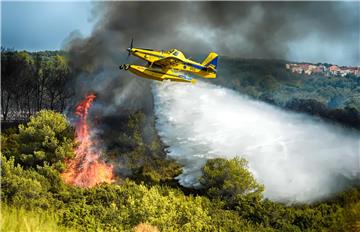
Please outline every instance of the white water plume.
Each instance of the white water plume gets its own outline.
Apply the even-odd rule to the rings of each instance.
[[[189,85],[180,83],[162,83],[153,85],[153,92],[155,100],[155,112],[157,119],[157,127],[159,135],[168,148],[168,155],[177,160],[184,165],[183,173],[178,178],[182,185],[195,187],[199,185],[197,180],[201,173],[201,168],[207,159],[216,157],[231,158],[235,156],[245,157],[249,162],[249,167],[257,180],[265,185],[265,197],[278,201],[297,202],[308,202],[316,200],[341,190],[349,184],[349,180],[356,180],[360,172],[360,138],[359,133],[323,122],[302,114],[288,112],[265,103],[253,100],[234,91],[207,83],[199,82],[195,85]]]

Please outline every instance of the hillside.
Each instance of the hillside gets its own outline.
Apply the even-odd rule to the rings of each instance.
[[[220,61],[219,68],[219,78],[212,80],[212,82],[248,95],[254,98],[273,104],[282,108],[317,116],[340,123],[347,126],[360,129],[360,78],[353,76],[335,76],[327,77],[317,74],[313,75],[297,74],[285,69],[285,64],[290,62],[278,60],[244,59],[223,57]]]

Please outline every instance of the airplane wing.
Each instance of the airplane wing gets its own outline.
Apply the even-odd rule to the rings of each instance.
[[[167,58],[163,58],[158,60],[153,63],[154,64],[160,66],[164,68],[170,68],[170,67],[175,65],[181,62],[182,61],[178,59],[173,57],[165,57]]]

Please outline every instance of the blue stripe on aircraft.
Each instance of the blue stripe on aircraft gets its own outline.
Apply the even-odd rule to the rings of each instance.
[[[203,66],[201,66],[194,64],[188,63],[184,63],[184,64],[201,70],[205,70],[207,69]]]

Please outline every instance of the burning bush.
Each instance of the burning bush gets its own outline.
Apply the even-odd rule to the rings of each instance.
[[[77,143],[79,144],[75,151],[76,155],[75,158],[67,161],[68,169],[61,175],[66,183],[82,187],[91,187],[104,182],[109,183],[113,182],[113,169],[112,165],[107,165],[104,161],[100,159],[101,153],[96,147],[96,143],[91,136],[91,130],[87,121],[88,112],[96,96],[94,94],[90,94],[86,96],[86,98],[77,105],[75,114],[79,117],[79,119],[75,126],[76,128],[75,134]]]

